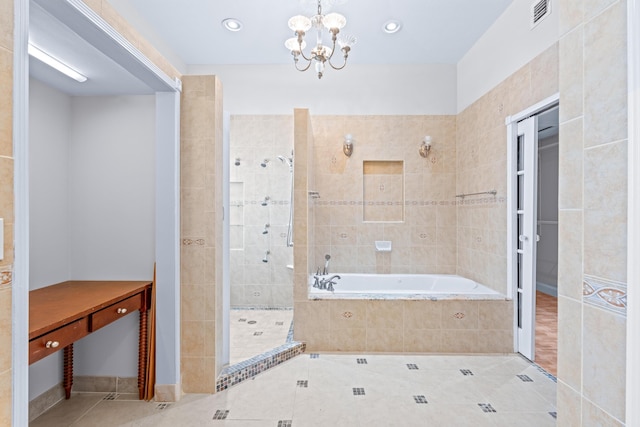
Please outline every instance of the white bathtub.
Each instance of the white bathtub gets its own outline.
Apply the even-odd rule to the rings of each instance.
[[[319,289],[313,286],[315,279],[313,275],[309,277],[309,298],[314,299],[460,299],[506,299],[505,296],[487,287],[472,280],[456,275],[430,274],[371,274],[337,273],[338,278],[334,278],[334,292],[323,289]],[[329,278],[337,274],[318,276],[320,280]]]

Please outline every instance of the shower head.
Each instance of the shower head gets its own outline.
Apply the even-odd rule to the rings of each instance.
[[[283,163],[288,164],[289,167],[292,171],[293,163],[293,158],[291,157],[287,157],[283,155],[280,155],[276,157]]]
[[[267,164],[269,161],[270,160],[266,158],[261,162],[260,166],[264,168],[266,168]]]

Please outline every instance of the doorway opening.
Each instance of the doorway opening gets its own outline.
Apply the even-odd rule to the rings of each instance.
[[[514,349],[555,376],[557,370],[557,291],[558,251],[558,154],[559,150],[558,113],[558,96],[556,95],[514,116],[507,118],[509,141],[508,191],[510,196],[508,222],[508,271],[514,302]]]

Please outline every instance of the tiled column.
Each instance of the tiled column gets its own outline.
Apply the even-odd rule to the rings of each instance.
[[[0,353],[0,425],[11,425],[12,413],[12,362],[11,358],[12,334],[12,282],[14,209],[13,204],[14,195],[13,190],[13,162],[12,129],[13,107],[12,97],[13,89],[13,0],[0,0],[0,95],[2,99],[0,103],[0,218],[4,218],[4,258],[0,262],[0,345],[3,349]]]
[[[215,393],[215,378],[221,369],[222,311],[222,272],[221,267],[222,243],[222,89],[219,80],[214,76],[184,76],[181,111],[181,329],[181,343],[182,387],[186,393]]]
[[[597,1],[563,0],[559,3],[560,23],[560,84],[559,245],[558,418],[558,425],[623,425],[625,410],[625,354],[626,310],[623,302],[626,295],[627,124],[626,1]]]

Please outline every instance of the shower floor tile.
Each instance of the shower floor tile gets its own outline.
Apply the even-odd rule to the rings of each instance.
[[[230,365],[235,364],[251,358],[286,343],[287,338],[293,317],[293,310],[288,309],[276,310],[244,309],[230,309]]]

